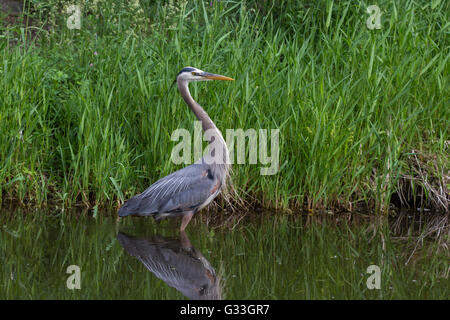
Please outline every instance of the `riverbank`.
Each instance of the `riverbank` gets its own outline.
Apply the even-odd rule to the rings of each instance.
[[[235,78],[234,83],[212,83],[191,85],[192,93],[224,133],[228,129],[279,129],[279,170],[273,175],[260,175],[261,163],[234,164],[232,177],[237,194],[246,202],[244,208],[260,207],[291,211],[310,209],[354,210],[362,207],[385,213],[390,206],[420,208],[448,212],[450,196],[449,133],[450,121],[448,79],[449,70],[448,5],[444,0],[435,6],[424,0],[421,5],[408,1],[377,3],[382,10],[381,29],[368,29],[366,8],[351,1],[317,1],[311,4],[278,1],[273,7],[251,2],[234,4],[214,1],[209,5],[200,2],[171,5],[154,4],[144,8],[125,6],[125,1],[111,1],[94,8],[81,8],[81,29],[68,29],[65,1],[58,1],[63,5],[46,8],[31,8],[28,12],[34,25],[1,24],[0,58],[0,201],[4,204],[13,201],[25,206],[45,206],[99,208],[118,208],[123,201],[140,192],[158,179],[183,166],[171,162],[171,153],[176,143],[169,138],[177,128],[193,132],[194,118],[175,89],[168,90],[180,69],[189,65]],[[28,37],[28,30],[33,30],[33,42]]]

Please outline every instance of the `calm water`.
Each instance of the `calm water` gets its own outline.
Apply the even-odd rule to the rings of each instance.
[[[127,218],[117,222],[115,217],[104,217],[100,212],[97,219],[91,218],[91,214],[11,211],[2,210],[0,216],[0,299],[449,299],[449,284],[448,217],[436,215],[417,217],[406,213],[397,215],[384,222],[361,216],[337,215],[292,217],[278,214],[255,214],[238,222],[224,217],[221,222],[207,223],[206,215],[194,218],[184,235],[178,232],[178,220],[155,224],[151,218]],[[371,264],[380,267],[380,289],[368,289],[367,279],[373,275],[369,283],[376,286],[375,273],[368,273],[367,269]],[[79,285],[80,289],[68,290],[67,284]],[[66,273],[72,264],[80,269]]]

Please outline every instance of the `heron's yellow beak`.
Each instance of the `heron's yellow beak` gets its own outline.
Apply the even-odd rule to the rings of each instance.
[[[226,76],[215,74],[205,72],[201,74],[202,77],[213,80],[223,80],[232,81],[236,79],[234,79]]]

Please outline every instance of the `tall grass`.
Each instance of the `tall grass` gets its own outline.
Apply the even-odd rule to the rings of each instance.
[[[228,128],[280,129],[280,171],[274,176],[260,176],[259,165],[235,165],[233,181],[240,193],[266,207],[287,208],[310,208],[337,207],[351,209],[361,205],[384,211],[390,204],[434,207],[448,211],[449,85],[448,1],[380,1],[382,29],[369,30],[366,26],[368,1],[269,1],[263,5],[256,1],[202,1],[155,3],[141,1],[141,8],[131,10],[120,0],[99,3],[95,10],[84,6],[81,30],[68,30],[63,5],[46,8],[64,14],[42,15],[42,11],[29,9],[34,18],[37,41],[31,41],[26,31],[18,26],[3,27],[0,39],[0,201],[18,200],[22,203],[97,206],[113,206],[141,191],[157,179],[181,167],[170,162],[171,150],[175,144],[169,137],[177,127],[192,130],[194,117],[175,90],[169,88],[178,71],[187,65],[237,78],[233,83],[192,84],[191,92],[223,132]],[[442,202],[432,202],[437,189]]]

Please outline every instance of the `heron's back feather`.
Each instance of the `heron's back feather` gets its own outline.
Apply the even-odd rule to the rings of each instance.
[[[186,212],[195,211],[213,195],[216,196],[220,188],[220,181],[214,177],[210,170],[210,166],[202,161],[199,161],[173,173],[157,181],[142,193],[128,200],[119,210],[119,216],[125,216],[134,214],[143,216],[154,215],[155,219],[163,217],[162,215],[155,215],[164,213],[164,216],[171,215],[180,215]]]

